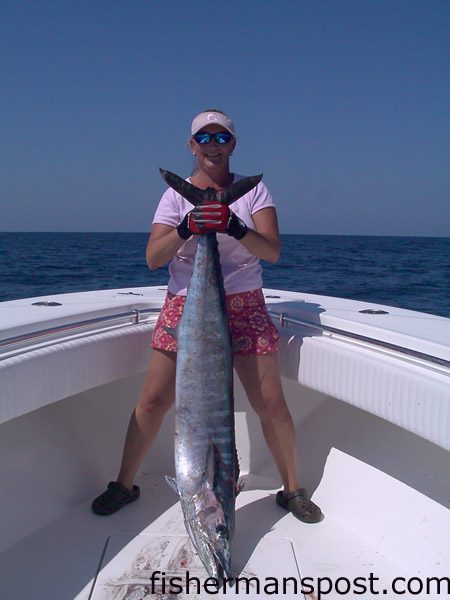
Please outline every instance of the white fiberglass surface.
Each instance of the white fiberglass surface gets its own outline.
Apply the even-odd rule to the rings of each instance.
[[[325,520],[317,525],[304,525],[275,505],[275,492],[280,482],[262,437],[258,421],[236,383],[238,444],[241,468],[247,482],[238,499],[235,536],[239,569],[258,562],[257,572],[273,578],[282,573],[273,561],[263,560],[267,538],[278,538],[285,554],[292,547],[301,577],[324,575],[334,578],[371,571],[388,583],[395,576],[413,576],[417,565],[407,549],[431,565],[425,574],[434,575],[446,554],[443,524],[448,516],[448,491],[450,484],[448,452],[367,412],[285,380],[285,390],[296,425],[301,482],[315,497],[325,513]],[[166,474],[173,475],[173,413],[169,414],[157,442],[145,461],[137,481],[141,488],[141,499],[111,517],[99,518],[90,512],[90,503],[117,471],[127,420],[142,383],[142,374],[64,400],[2,425],[0,460],[2,479],[8,481],[0,501],[2,514],[9,515],[2,524],[3,553],[0,558],[0,588],[4,598],[32,597],[38,600],[89,598],[108,541],[114,540],[107,564],[113,566],[114,559],[129,542],[148,535],[186,536],[178,500],[163,478]],[[417,541],[408,541],[415,531],[420,538],[420,552],[416,552]],[[402,497],[398,489],[411,491],[412,497]]]

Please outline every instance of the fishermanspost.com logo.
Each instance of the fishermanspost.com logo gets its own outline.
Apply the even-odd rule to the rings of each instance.
[[[450,594],[450,577],[395,577],[388,586],[382,584],[381,579],[372,573],[365,577],[356,577],[352,579],[345,577],[338,577],[334,579],[327,577],[305,577],[301,578],[291,577],[259,577],[251,575],[232,578],[225,578],[221,581],[214,577],[203,579],[192,575],[187,570],[183,575],[177,574],[172,574],[157,570],[152,572],[147,584],[150,594],[174,595],[185,594],[199,594],[204,593],[212,595],[225,594],[236,595],[261,594],[273,596],[282,596],[309,595],[312,600],[320,600],[332,593],[344,597],[349,594],[356,595],[389,596],[397,596],[401,597],[407,595],[433,599],[440,596],[448,598]]]

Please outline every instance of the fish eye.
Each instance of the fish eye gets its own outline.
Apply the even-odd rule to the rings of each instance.
[[[218,535],[225,536],[227,533],[227,528],[226,526],[221,524],[221,525],[216,526],[216,532]]]

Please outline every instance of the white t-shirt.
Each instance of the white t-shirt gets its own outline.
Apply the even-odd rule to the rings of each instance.
[[[226,234],[217,233],[217,237],[225,289],[227,294],[237,293],[262,288],[262,268],[258,258],[248,251],[241,242]],[[170,277],[168,285],[168,289],[171,293],[179,295],[186,295],[193,268],[198,236],[194,235],[184,243],[170,263],[169,269]],[[247,226],[254,229],[254,222],[251,216],[263,208],[275,207],[271,194],[261,181],[255,188],[230,205],[231,210],[245,222]],[[154,215],[153,223],[163,224],[176,227],[187,213],[193,209],[193,205],[170,187],[163,195]],[[234,175],[234,183],[244,177],[240,175]]]

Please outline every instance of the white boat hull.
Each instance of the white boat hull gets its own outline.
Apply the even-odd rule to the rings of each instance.
[[[236,382],[237,445],[246,486],[238,498],[234,555],[237,574],[255,573],[262,586],[265,578],[294,578],[330,579],[338,588],[321,597],[341,599],[346,580],[373,575],[373,588],[388,589],[396,577],[425,579],[445,576],[450,559],[450,522],[449,517],[450,463],[448,454],[450,402],[445,347],[437,334],[406,345],[414,336],[404,329],[397,333],[392,327],[376,337],[392,345],[388,347],[362,340],[380,326],[359,321],[359,303],[336,302],[336,309],[326,309],[327,299],[320,300],[321,312],[301,304],[318,304],[318,300],[268,289],[273,311],[305,318],[305,307],[316,323],[358,334],[359,339],[336,333],[313,331],[311,325],[281,327],[283,384],[298,434],[298,455],[302,485],[312,491],[326,518],[318,525],[303,525],[274,504],[274,493],[281,483],[260,433],[259,423]],[[41,317],[26,315],[25,301],[0,305],[7,313],[20,312],[22,323],[10,319],[3,336],[11,341],[4,346],[0,368],[0,460],[2,481],[1,524],[0,586],[2,598],[67,599],[144,598],[150,570],[174,570],[173,558],[179,555],[185,533],[179,503],[164,481],[164,474],[173,474],[173,411],[169,414],[136,482],[142,487],[141,500],[109,518],[99,518],[90,512],[90,502],[116,474],[128,419],[142,384],[149,353],[149,337],[157,315],[147,314],[140,324],[101,324],[15,342],[11,339],[37,330],[64,327],[71,322],[140,307],[158,309],[165,291],[145,288],[142,298],[119,296],[119,291],[58,296],[64,303],[59,315]],[[198,572],[194,555],[175,569],[175,574]],[[448,327],[449,320],[430,316],[428,329]],[[411,598],[440,598],[444,595],[415,594],[420,579],[413,581]],[[397,321],[418,319],[417,314],[399,310]],[[402,353],[390,347],[399,343],[414,353]],[[292,581],[284,597],[296,597]],[[355,319],[348,318],[350,305],[355,309]],[[440,359],[433,363],[426,355]]]

